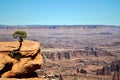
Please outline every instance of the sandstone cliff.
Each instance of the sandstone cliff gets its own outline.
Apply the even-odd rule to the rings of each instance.
[[[40,46],[39,42],[24,40],[26,41],[23,41],[21,49],[19,52],[21,56],[18,57],[21,59],[17,60],[15,57],[11,57],[10,54],[11,52],[19,47],[19,42],[0,42],[0,76],[3,78],[11,78],[9,77],[16,78],[22,78],[31,77],[33,72],[41,67],[43,63],[42,62],[42,58],[40,50]]]

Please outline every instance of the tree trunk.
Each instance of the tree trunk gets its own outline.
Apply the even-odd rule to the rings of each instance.
[[[19,52],[22,46],[22,42],[19,42],[20,46],[19,44],[19,50],[18,48]]]
[[[19,46],[18,50],[20,51],[20,50],[22,46],[23,38],[21,36],[19,39]]]

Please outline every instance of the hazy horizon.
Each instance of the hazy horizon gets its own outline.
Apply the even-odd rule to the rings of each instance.
[[[107,25],[101,24],[96,24],[98,25],[94,24],[73,24],[75,25],[70,24],[66,25],[62,24],[54,24],[56,25],[52,24],[51,25],[47,24],[41,24],[43,25],[39,24],[15,24],[17,25],[13,24],[0,24],[0,26],[19,26],[23,27],[30,26],[62,26],[60,27],[65,26],[120,26],[120,25],[109,25],[105,24]]]

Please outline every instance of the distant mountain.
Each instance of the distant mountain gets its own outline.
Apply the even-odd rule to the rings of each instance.
[[[78,27],[87,28],[92,28],[105,27],[120,27],[120,26],[108,25],[0,25],[0,28],[3,28],[1,29],[6,28],[45,28],[50,29],[63,28],[80,28]]]

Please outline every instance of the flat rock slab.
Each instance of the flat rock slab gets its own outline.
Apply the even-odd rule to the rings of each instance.
[[[39,46],[40,48],[40,43],[38,42],[26,40],[25,39],[22,43],[22,46],[20,51],[27,51],[36,50]],[[19,42],[17,41],[15,42],[0,42],[0,52],[3,51],[11,51],[17,49],[18,49],[19,45]]]

